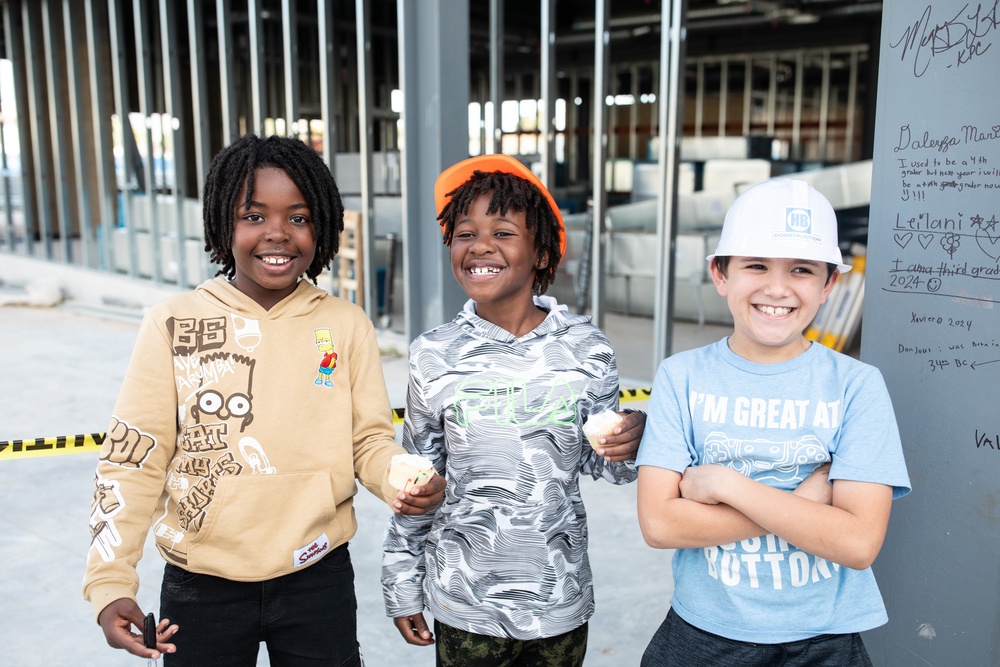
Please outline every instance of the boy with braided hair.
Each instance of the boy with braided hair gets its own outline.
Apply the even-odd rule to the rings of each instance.
[[[343,225],[343,208],[336,184],[317,152],[294,137],[238,138],[215,157],[205,183],[203,213],[207,249],[222,274],[154,306],[145,317],[98,463],[84,591],[110,645],[149,659],[164,654],[165,666],[254,666],[263,641],[273,664],[361,665],[356,628],[356,601],[348,542],[357,529],[352,502],[357,480],[400,513],[423,513],[442,501],[444,480],[437,478],[407,493],[397,492],[387,481],[390,459],[404,451],[397,445],[372,322],[361,309],[310,284],[333,259]],[[144,618],[135,598],[139,584],[135,566],[150,528],[165,564],[155,647],[146,647],[139,632]],[[317,383],[317,363],[330,371]]]
[[[595,608],[588,555],[586,517],[579,487],[580,472],[618,484],[636,480],[633,462],[645,417],[640,413],[628,414],[612,435],[605,436],[597,450],[588,445],[581,428],[589,416],[618,408],[618,375],[614,352],[606,336],[586,317],[572,314],[545,293],[565,250],[565,234],[556,202],[533,173],[513,157],[487,154],[460,162],[441,173],[435,187],[438,217],[455,278],[470,298],[455,320],[418,336],[409,349],[410,374],[403,437],[403,448],[428,458],[448,483],[445,501],[434,515],[391,517],[385,540],[383,587],[387,611],[407,643],[436,646],[437,664],[445,667],[507,665],[581,665],[586,650],[588,621]],[[424,608],[434,616],[434,634],[428,629]]]

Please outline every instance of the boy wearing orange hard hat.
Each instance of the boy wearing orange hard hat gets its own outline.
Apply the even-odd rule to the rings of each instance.
[[[383,587],[387,611],[407,643],[436,646],[437,665],[526,664],[581,665],[586,651],[588,621],[594,610],[592,577],[587,554],[586,517],[579,490],[580,472],[618,484],[635,481],[634,460],[646,415],[632,412],[593,449],[581,430],[588,416],[618,408],[618,374],[612,345],[588,317],[573,314],[546,294],[565,250],[565,230],[557,203],[534,173],[519,161],[507,155],[484,155],[459,162],[441,173],[434,188],[438,217],[456,280],[470,298],[455,320],[421,335],[409,347],[410,375],[403,438],[404,449],[428,458],[448,481],[446,499],[437,512],[423,520],[392,517],[384,543]],[[423,616],[426,608],[434,618],[433,635]]]

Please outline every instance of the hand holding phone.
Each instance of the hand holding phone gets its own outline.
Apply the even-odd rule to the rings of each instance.
[[[151,611],[145,617],[143,623],[143,637],[145,648],[156,648],[156,623],[154,615]]]

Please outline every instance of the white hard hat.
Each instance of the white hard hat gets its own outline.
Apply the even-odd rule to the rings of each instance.
[[[705,259],[711,260],[716,256],[729,256],[803,259],[836,264],[841,273],[850,272],[851,266],[843,263],[842,255],[838,245],[838,229],[836,215],[830,202],[816,189],[804,181],[778,177],[753,186],[738,197],[727,212],[718,244],[714,253]]]

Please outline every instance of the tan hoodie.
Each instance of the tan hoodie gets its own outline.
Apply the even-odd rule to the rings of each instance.
[[[143,321],[98,463],[90,527],[92,538],[83,590],[96,615],[109,603],[122,597],[134,598],[139,586],[135,567],[150,527],[163,559],[186,570],[242,581],[264,581],[310,565],[354,535],[357,526],[352,505],[356,478],[375,495],[390,503],[397,493],[388,483],[387,470],[392,455],[399,453],[373,326],[363,310],[301,281],[294,292],[268,311],[220,277],[156,305]]]

